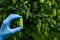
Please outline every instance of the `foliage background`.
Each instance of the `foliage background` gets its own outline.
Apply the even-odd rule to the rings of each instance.
[[[23,18],[23,20],[14,22],[11,26],[11,28],[14,28],[16,26],[22,25],[24,28],[22,31],[15,34],[8,39],[9,40],[60,40],[60,0],[0,0],[0,27],[2,23],[2,22],[6,17],[12,13],[13,14],[18,14],[22,16]]]

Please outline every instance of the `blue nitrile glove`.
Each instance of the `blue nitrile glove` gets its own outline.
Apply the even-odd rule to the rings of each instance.
[[[17,20],[18,19],[23,17],[16,14],[12,14],[8,16],[3,22],[0,29],[0,40],[6,40],[4,39],[8,38],[13,34],[17,32],[18,32],[24,28],[22,27],[18,27],[13,29],[9,29],[11,28],[9,27],[13,21]]]

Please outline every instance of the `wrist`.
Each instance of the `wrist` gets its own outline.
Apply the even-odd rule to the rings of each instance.
[[[6,40],[2,37],[0,37],[0,40]]]

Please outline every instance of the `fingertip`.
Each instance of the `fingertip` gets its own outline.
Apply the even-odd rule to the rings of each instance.
[[[22,18],[22,16],[19,16],[19,18]]]
[[[18,27],[13,29],[12,28],[12,32],[13,34],[22,30],[24,28],[22,27]]]
[[[25,28],[24,27],[20,27],[17,29],[21,30]]]

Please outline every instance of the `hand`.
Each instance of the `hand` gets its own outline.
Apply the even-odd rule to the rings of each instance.
[[[8,16],[3,22],[0,29],[0,40],[3,40],[10,37],[11,35],[17,32],[18,32],[23,29],[23,27],[19,27],[12,29],[9,27],[13,21],[14,21],[18,19],[23,17],[16,14],[12,14]]]

